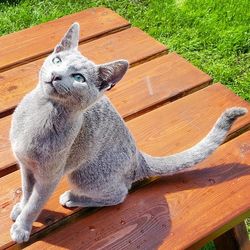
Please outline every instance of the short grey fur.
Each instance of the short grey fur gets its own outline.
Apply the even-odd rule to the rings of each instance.
[[[105,91],[111,88],[121,79],[128,69],[128,61],[120,60],[105,64],[97,65],[80,54],[78,50],[79,24],[74,22],[52,54],[46,59],[40,71],[38,85],[24,97],[14,112],[11,125],[10,138],[13,152],[21,169],[22,187],[23,194],[20,202],[15,205],[11,213],[11,219],[16,222],[11,226],[11,238],[18,243],[28,241],[33,223],[63,175],[67,175],[73,189],[61,195],[60,202],[63,206],[70,207],[80,206],[85,207],[111,206],[123,202],[131,186],[135,181],[152,176],[169,175],[185,169],[203,160],[217,148],[224,140],[228,131],[236,118],[245,114],[247,109],[236,107],[228,109],[223,113],[207,136],[200,142],[188,150],[167,157],[153,157],[141,152],[137,148],[134,140],[121,117],[104,94]]]

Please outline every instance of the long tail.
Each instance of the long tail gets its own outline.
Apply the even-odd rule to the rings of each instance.
[[[139,179],[152,176],[170,175],[183,170],[192,166],[200,162],[209,156],[218,146],[222,144],[226,137],[227,133],[231,127],[234,121],[239,117],[247,113],[247,109],[238,107],[235,107],[228,109],[222,114],[206,137],[204,138],[198,143],[189,149],[176,154],[164,157],[153,157],[142,152],[142,163],[144,163],[141,170],[138,174]]]

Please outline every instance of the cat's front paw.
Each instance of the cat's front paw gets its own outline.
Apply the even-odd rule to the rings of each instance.
[[[30,234],[30,230],[28,230],[20,225],[19,223],[15,222],[12,226],[10,230],[10,233],[12,240],[18,243],[20,243],[27,242],[29,239]]]
[[[10,217],[13,221],[16,221],[17,218],[20,214],[22,210],[20,202],[18,202],[18,203],[14,205],[11,212]]]
[[[73,196],[70,191],[67,191],[65,192],[60,196],[59,201],[62,206],[69,207],[69,208],[72,207],[76,207],[76,205],[74,201],[73,200]]]

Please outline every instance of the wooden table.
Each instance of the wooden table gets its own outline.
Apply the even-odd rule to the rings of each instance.
[[[20,174],[10,148],[8,136],[12,112],[22,97],[35,86],[38,76],[38,71],[44,59],[60,39],[72,22],[77,21],[81,24],[80,43],[79,51],[98,64],[121,58],[127,59],[130,63],[130,69],[122,81],[107,94],[126,122],[141,149],[150,154],[161,156],[177,152],[192,146],[205,136],[219,116],[227,107],[242,106],[250,109],[250,105],[219,83],[213,83],[210,76],[196,68],[176,53],[168,52],[166,47],[139,29],[131,26],[128,21],[107,8],[93,8],[18,32],[0,38],[0,169],[0,249],[18,249],[25,246],[29,249],[185,249],[197,249],[207,242],[220,236],[216,241],[220,246],[226,234],[236,231],[228,231],[250,215],[250,131],[250,114],[240,118],[231,129],[227,141],[209,158],[189,171],[172,176],[146,181],[132,190],[125,202],[121,205],[99,209],[67,209],[58,204],[59,195],[69,188],[65,178],[63,179],[47,203],[33,228],[31,239],[27,244],[19,246],[10,240],[9,231],[12,221],[8,218],[12,207],[19,199],[21,194]],[[247,244],[244,239],[241,243]]]

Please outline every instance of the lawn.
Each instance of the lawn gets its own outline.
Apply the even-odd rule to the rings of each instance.
[[[236,1],[226,0],[215,1],[211,0],[167,0],[163,1],[157,0],[126,0],[121,1],[101,0],[94,1],[82,0],[13,0],[8,1],[0,0],[0,35],[6,34],[15,31],[57,18],[93,6],[107,6],[126,18],[135,26],[139,27],[164,44],[168,47],[170,51],[175,51],[205,72],[212,76],[215,82],[220,82],[226,85],[243,98],[250,101],[250,30],[250,0],[240,0]],[[211,245],[205,249],[214,249]],[[250,221],[247,228],[250,232]]]

